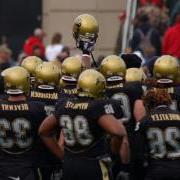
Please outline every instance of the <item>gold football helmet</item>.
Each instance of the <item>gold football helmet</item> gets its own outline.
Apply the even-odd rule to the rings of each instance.
[[[97,71],[93,69],[89,69],[82,72],[79,77],[77,87],[78,85],[78,92],[79,96],[81,96],[97,98],[102,96],[105,90],[106,85],[106,81],[103,75]]]
[[[35,71],[35,77],[36,85],[39,87],[37,88],[44,89],[53,89],[58,86],[59,82],[60,74],[59,68],[51,62],[43,62],[42,64],[38,65]]]
[[[178,60],[174,57],[169,55],[164,55],[160,57],[159,57],[156,61],[154,65],[153,71],[153,75],[156,80],[157,78],[157,82],[162,83],[171,83],[175,81],[178,76],[178,72],[180,67],[179,64]]]
[[[83,14],[79,15],[74,21],[73,30],[73,35],[75,39],[78,39],[80,37],[96,39],[98,37],[99,27],[97,20],[91,15],[87,14]]]
[[[59,60],[55,59],[56,60],[49,61],[49,62],[58,67],[60,74],[61,76],[61,62]]]
[[[122,80],[124,78],[126,71],[126,65],[122,58],[118,56],[114,55],[110,55],[106,57],[105,57],[101,63],[100,67],[100,71],[107,79],[107,80],[112,77],[117,77],[113,80]]]
[[[29,56],[27,57],[22,61],[21,66],[25,68],[29,72],[32,77],[34,77],[34,74],[37,66],[43,62],[39,57],[33,56]]]
[[[138,68],[131,68],[127,69],[125,78],[126,82],[132,82],[137,81],[141,82],[145,81],[146,77],[146,76],[142,69]]]
[[[62,80],[68,82],[76,82],[80,73],[81,73],[82,69],[82,62],[80,58],[75,56],[71,56],[73,57],[69,57],[67,58],[63,61],[61,70],[62,72]]]
[[[28,72],[25,68],[18,66],[13,67],[9,68],[5,70],[0,74],[3,76],[4,80],[4,85],[6,93],[9,94],[16,95],[24,93],[27,95],[29,93],[30,89],[30,76]]]

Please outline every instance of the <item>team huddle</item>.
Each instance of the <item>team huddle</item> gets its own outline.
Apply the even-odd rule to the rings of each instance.
[[[180,180],[180,88],[179,83],[180,65],[177,59],[169,55],[165,55],[156,59],[151,77],[146,69],[134,67],[127,68],[127,64],[120,56],[110,55],[104,58],[99,66],[94,61],[94,68],[89,58],[98,36],[98,27],[95,18],[86,14],[80,16],[76,19],[73,31],[77,46],[87,55],[67,57],[61,64],[57,61],[43,62],[39,57],[31,56],[24,59],[20,65],[6,69],[1,74],[4,87],[0,101],[0,180],[51,180],[55,179],[76,180],[130,179],[135,180]]]

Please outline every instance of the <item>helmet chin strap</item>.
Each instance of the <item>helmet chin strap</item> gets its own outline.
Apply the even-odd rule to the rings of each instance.
[[[98,66],[96,62],[92,53],[91,51],[90,54],[91,56],[95,67],[98,68]]]

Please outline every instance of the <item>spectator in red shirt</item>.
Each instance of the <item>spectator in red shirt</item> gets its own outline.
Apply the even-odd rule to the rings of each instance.
[[[43,40],[43,39],[45,35],[45,34],[42,29],[38,28],[37,27],[34,31],[34,35],[29,37],[25,42],[24,47],[23,45],[23,49],[25,53],[27,56],[31,56],[34,55],[34,48],[37,48],[38,47],[40,51],[40,55],[39,56],[40,58],[44,58],[45,52],[45,47],[42,40]]]
[[[140,0],[141,7],[142,6],[148,5],[152,5],[159,6],[161,9],[164,5],[164,4],[162,0]]]
[[[180,12],[178,12],[176,16],[176,22],[173,26],[169,27],[166,31],[163,39],[162,50],[162,54],[165,54],[174,56],[178,58],[180,58]]]

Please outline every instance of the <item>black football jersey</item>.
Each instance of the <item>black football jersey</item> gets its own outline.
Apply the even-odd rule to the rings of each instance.
[[[67,97],[71,98],[76,96],[77,94],[77,86],[75,85],[68,85],[65,87],[60,89],[59,93],[59,97],[62,98],[67,98]]]
[[[30,98],[33,100],[38,102],[42,102],[44,105],[44,110],[46,111],[46,115],[48,116],[52,113],[53,113],[55,109],[55,105],[57,102],[59,97],[58,95],[58,91],[54,90],[41,90],[39,89],[35,90],[35,89],[31,91]],[[38,148],[38,152],[39,150],[40,154],[38,158],[38,166],[41,167],[46,167],[53,166],[56,164],[60,163],[60,161],[47,147],[42,141],[39,137]],[[58,139],[60,135],[60,132],[58,131],[56,132],[54,132],[54,136]]]
[[[45,106],[44,107],[45,110],[48,116],[49,115],[55,110],[55,105],[58,100],[59,96],[58,97],[58,92],[55,90],[45,90],[33,89],[35,90],[31,90],[30,97],[30,99],[34,101],[43,102]]]
[[[106,145],[106,134],[102,128],[98,124],[98,120],[102,115],[109,114],[115,114],[117,110],[115,110],[112,104],[109,100],[96,100],[89,98],[67,98],[59,101],[56,107],[55,116],[58,122],[59,126],[62,130],[64,135],[65,141],[65,155],[76,155],[84,157],[89,157],[94,158],[98,156],[101,156],[107,153],[106,150],[107,149]]]
[[[180,114],[176,111],[170,109],[169,107],[165,106],[158,106],[151,112],[145,117],[143,119],[140,125],[138,130],[141,135],[144,145],[149,155],[149,160],[155,162],[160,162],[164,163],[165,161],[167,164],[166,160],[170,161],[175,160],[180,160]]]
[[[143,91],[142,84],[139,82],[132,82],[130,83],[125,83],[127,84],[122,83],[118,85],[113,86],[108,86],[106,90],[106,96],[109,98],[115,99],[121,102],[121,107],[123,111],[124,115],[123,120],[129,124],[131,124],[130,127],[132,127],[134,129],[135,124],[134,115],[133,117],[133,112],[134,104],[137,99],[141,99],[142,95],[143,95]]]
[[[10,101],[1,101],[0,104],[0,164],[4,165],[13,164],[13,163],[17,164],[21,164],[25,165],[30,166],[36,161],[37,155],[37,149],[36,144],[38,137],[38,130],[39,126],[46,116],[43,105],[41,103],[30,101],[8,102]]]

